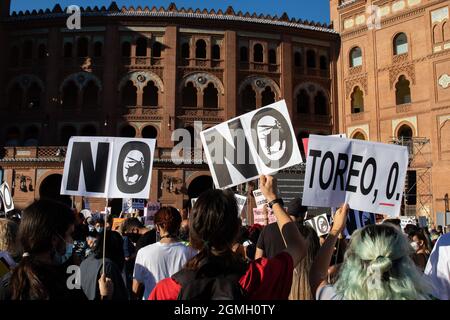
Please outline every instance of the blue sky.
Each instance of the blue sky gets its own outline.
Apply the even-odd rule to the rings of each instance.
[[[293,17],[321,22],[329,23],[329,0],[220,0],[198,0],[196,1],[180,0],[175,2],[178,8],[185,7],[216,9],[222,8],[223,11],[227,6],[232,5],[236,12],[240,10],[244,12],[248,11],[252,13],[254,12],[281,16],[283,12],[287,12],[289,17]],[[109,6],[112,0],[61,0],[57,1],[49,0],[12,0],[11,10],[14,11],[53,8],[57,2],[64,8],[70,5],[89,6]],[[162,6],[166,7],[173,1],[151,0],[116,0],[119,6],[126,5],[131,5],[135,6],[140,5],[143,7],[148,6]]]

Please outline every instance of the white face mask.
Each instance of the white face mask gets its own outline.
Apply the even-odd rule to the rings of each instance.
[[[417,242],[414,241],[410,243],[412,248],[413,248],[416,253],[419,249],[419,246]]]

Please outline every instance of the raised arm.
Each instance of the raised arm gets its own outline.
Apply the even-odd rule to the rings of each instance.
[[[328,284],[327,280],[328,276],[328,270],[334,250],[337,239],[338,241],[338,236],[344,231],[347,219],[348,210],[348,206],[346,203],[344,206],[338,209],[334,217],[333,226],[324,243],[320,249],[311,267],[310,272],[310,284],[313,295],[315,296],[318,290],[322,287]]]
[[[272,209],[276,217],[278,226],[280,230],[286,246],[285,251],[291,255],[294,263],[294,267],[306,256],[307,250],[306,243],[303,237],[300,233],[296,225],[285,211],[282,205],[278,204],[273,205]],[[276,181],[272,176],[260,176],[260,187],[261,191],[269,203],[278,198],[277,194]]]

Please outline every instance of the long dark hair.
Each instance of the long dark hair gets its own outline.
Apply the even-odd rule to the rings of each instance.
[[[24,256],[19,264],[14,270],[11,277],[12,300],[45,299],[49,299],[49,294],[46,284],[48,275],[44,274],[45,264],[37,260],[35,255],[53,251],[54,249],[52,242],[56,236],[63,237],[71,225],[74,224],[75,218],[71,209],[64,204],[49,200],[38,200],[33,203],[23,211],[21,223],[19,227],[18,237],[23,247]]]
[[[231,272],[242,272],[245,265],[241,257],[232,251],[232,246],[237,238],[240,224],[240,220],[238,216],[238,208],[234,194],[230,191],[214,190],[208,190],[200,195],[194,206],[190,216],[190,241],[192,246],[200,252],[186,264],[186,268],[192,270],[198,270],[207,259],[210,262],[220,260],[221,269]],[[221,253],[217,256],[212,254],[212,249]]]
[[[119,270],[123,269],[125,262],[123,247],[123,240],[121,236],[118,232],[114,231],[106,230],[105,257],[111,260],[118,266]],[[102,232],[96,235],[97,241],[93,251],[96,259],[103,259],[103,247],[104,233]]]

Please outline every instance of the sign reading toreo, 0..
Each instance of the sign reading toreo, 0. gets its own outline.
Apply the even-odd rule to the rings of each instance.
[[[306,170],[303,198],[303,205],[325,207],[337,207],[346,202],[352,209],[395,216],[399,215],[408,162],[408,152],[406,147],[386,144],[331,137],[311,135],[309,141],[309,151]]]
[[[61,194],[68,195],[79,195],[92,197],[113,198],[133,198],[144,199],[148,198],[150,190],[151,174],[156,139],[139,139],[104,137],[72,137],[69,142],[61,188]]]
[[[248,113],[201,132],[201,139],[216,188],[228,188],[254,179],[261,174],[273,174],[279,170],[293,166],[302,162],[301,156],[289,116],[285,101],[280,101],[265,107]]]

